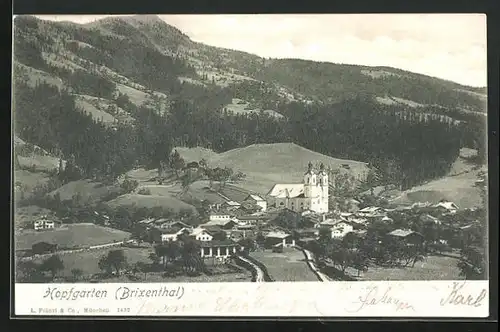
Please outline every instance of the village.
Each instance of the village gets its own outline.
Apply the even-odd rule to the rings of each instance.
[[[72,255],[109,250],[99,259],[93,254],[94,273],[90,276],[75,262],[75,268],[71,270],[72,280],[111,280],[128,275],[130,280],[138,281],[137,271],[144,272],[144,281],[222,281],[316,281],[390,279],[414,279],[422,271],[422,279],[429,278],[429,272],[436,279],[452,279],[459,278],[457,264],[463,243],[477,240],[482,228],[476,209],[461,209],[455,203],[443,200],[437,203],[416,203],[409,205],[395,205],[379,199],[352,198],[340,209],[336,206],[331,208],[330,182],[323,163],[316,167],[310,162],[304,174],[302,183],[274,184],[266,195],[250,194],[239,200],[225,196],[222,200],[204,202],[207,209],[199,216],[148,217],[133,221],[133,227],[119,239],[109,243],[83,244],[74,248],[63,248],[56,243],[40,242],[34,244],[30,254],[19,259],[25,262],[62,255],[63,261]],[[57,232],[57,225],[46,217],[42,216],[32,223],[35,232]],[[107,215],[94,210],[95,218],[105,227],[116,227]],[[211,277],[218,274],[224,275],[223,279]],[[78,225],[61,225],[61,227],[75,227]],[[98,270],[106,271],[105,277]],[[200,275],[209,276],[200,280]]]

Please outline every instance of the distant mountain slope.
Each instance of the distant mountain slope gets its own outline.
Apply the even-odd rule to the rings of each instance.
[[[134,88],[136,83],[148,85],[143,89],[163,90],[172,84],[171,79],[176,79],[200,86],[213,84],[223,87],[231,87],[243,82],[253,82],[260,86],[253,99],[263,98],[263,94],[271,94],[270,100],[279,101],[284,96],[297,100],[313,100],[321,102],[336,102],[362,95],[370,95],[383,98],[387,96],[399,98],[425,105],[438,105],[448,109],[458,108],[485,112],[485,88],[473,88],[444,80],[389,67],[373,67],[337,64],[294,59],[266,59],[243,52],[214,47],[194,42],[185,34],[153,15],[135,16],[106,18],[92,23],[81,25],[65,22],[50,22],[22,16],[15,19],[16,32],[15,43],[18,50],[16,60],[31,67],[43,70],[32,65],[35,60],[26,55],[27,51],[36,49],[36,42],[43,44],[42,59],[53,53],[55,61],[68,66],[82,66],[88,70],[95,65],[113,73],[104,75],[110,80]],[[77,48],[71,41],[78,43]],[[149,61],[142,61],[146,56]]]

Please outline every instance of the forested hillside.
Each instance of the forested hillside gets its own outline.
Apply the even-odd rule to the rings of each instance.
[[[69,162],[83,177],[115,179],[136,165],[155,168],[170,157],[172,146],[203,147],[219,152],[258,143],[292,142],[309,149],[336,158],[351,159],[370,163],[380,171],[384,183],[395,183],[404,189],[447,174],[462,146],[479,149],[479,162],[485,157],[485,103],[477,94],[481,91],[456,84],[395,69],[340,65],[299,60],[270,60],[239,52],[215,48],[193,42],[179,31],[153,16],[142,18],[113,18],[86,25],[43,21],[32,17],[16,17],[14,32],[14,108],[15,134],[23,140],[37,145]],[[265,113],[235,114],[227,109],[233,98],[241,98],[256,108],[273,110],[284,116],[280,118]],[[381,103],[379,99],[390,96],[418,103],[418,107],[397,103]]]

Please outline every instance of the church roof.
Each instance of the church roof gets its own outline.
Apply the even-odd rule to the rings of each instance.
[[[258,196],[259,195],[250,194],[245,200],[263,201],[265,201],[262,197]]]
[[[267,195],[272,197],[279,198],[287,198],[285,197],[293,198],[297,197],[304,193],[304,184],[275,184],[271,190],[269,191]]]

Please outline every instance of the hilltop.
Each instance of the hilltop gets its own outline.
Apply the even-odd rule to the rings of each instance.
[[[234,172],[241,172],[246,175],[245,179],[234,186],[264,195],[270,190],[272,185],[276,183],[301,183],[305,171],[309,162],[316,164],[322,162],[325,166],[333,169],[337,169],[343,166],[348,166],[352,174],[356,177],[362,177],[367,170],[367,164],[362,162],[333,158],[307,149],[293,143],[275,143],[271,144],[254,144],[246,147],[234,149],[221,153],[207,153],[197,155],[205,159],[210,167],[228,167],[232,168]],[[193,152],[199,151],[200,148],[184,149],[177,149],[183,158],[197,161],[201,159],[192,158]]]

